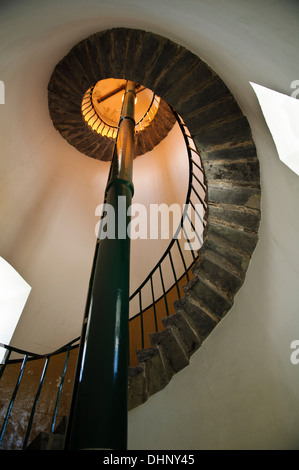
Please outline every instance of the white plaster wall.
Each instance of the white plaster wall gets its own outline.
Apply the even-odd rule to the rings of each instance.
[[[94,174],[94,162],[86,163],[49,129],[46,115],[39,123],[41,130],[39,144],[45,147],[39,158],[33,159],[38,146],[32,145],[33,135],[29,130],[38,115],[25,113],[26,139],[20,138],[17,124],[24,123],[23,103],[31,99],[26,92],[29,82],[35,84],[31,92],[39,93],[39,106],[45,106],[46,95],[41,92],[41,82],[45,87],[51,71],[59,59],[77,41],[98,30],[115,26],[136,27],[164,35],[186,47],[207,61],[225,81],[239,102],[252,127],[261,165],[262,201],[262,217],[259,242],[251,262],[245,283],[236,298],[233,308],[191,360],[191,365],[179,373],[166,388],[143,405],[129,413],[129,449],[298,449],[299,367],[290,363],[290,342],[299,338],[298,302],[298,279],[299,257],[297,245],[299,226],[298,208],[299,180],[280,160],[249,82],[254,82],[287,94],[291,93],[290,83],[299,77],[299,10],[297,1],[189,0],[168,0],[86,1],[47,1],[1,2],[0,79],[5,82],[11,114],[18,105],[20,112],[13,126],[5,121],[4,107],[0,107],[1,118],[0,137],[6,155],[0,177],[10,195],[5,201],[2,222],[1,244],[22,275],[28,263],[34,268],[37,264],[37,251],[41,260],[47,255],[37,242],[41,236],[55,230],[55,224],[48,225],[39,200],[20,217],[9,222],[15,225],[16,243],[10,238],[6,223],[19,202],[34,188],[44,194],[44,202],[50,211],[58,200],[61,208],[71,207],[74,191],[71,182],[67,195],[61,200],[59,191],[53,195],[49,190],[54,179],[63,184],[55,169],[59,165],[70,179],[82,186],[88,181],[98,201],[98,182]],[[22,249],[23,220],[31,217],[34,210],[41,220],[26,252]],[[37,59],[43,62],[39,77],[17,74],[23,60],[29,68]],[[71,228],[66,223],[66,233],[72,241],[73,229],[85,240],[80,222],[72,220]],[[41,265],[34,275],[43,277],[46,286],[48,272]],[[54,269],[59,258],[59,234],[55,231],[57,254],[52,261]],[[80,262],[93,255],[85,243]],[[43,327],[37,308],[33,328]],[[69,302],[62,309],[70,322],[72,316]],[[73,167],[75,158],[80,169],[80,181]],[[73,247],[71,243],[67,255],[72,262]],[[25,170],[29,163],[33,163],[30,177]],[[16,84],[22,79],[25,87],[21,90]],[[72,289],[66,293],[72,305]],[[46,176],[42,179],[40,175],[44,167]],[[87,288],[81,285],[82,295]],[[51,302],[51,294],[44,302]],[[85,215],[90,221],[93,214]],[[62,216],[61,210],[54,220]],[[57,279],[57,292],[61,289]],[[90,269],[85,265],[86,275]]]

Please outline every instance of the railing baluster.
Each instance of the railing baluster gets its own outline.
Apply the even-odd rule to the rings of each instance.
[[[69,346],[67,350],[66,358],[65,360],[63,372],[61,378],[55,406],[52,424],[51,428],[51,432],[54,432],[57,416],[60,400],[62,389],[66,373],[68,365],[69,358],[70,352],[71,347]]]
[[[192,248],[192,247],[191,243],[187,235],[184,226],[183,228],[184,234],[187,241],[190,247],[190,249],[194,262],[196,258],[196,257]]]
[[[172,269],[175,282],[176,287],[177,289],[178,297],[181,298],[181,296],[179,287],[177,279],[176,272],[175,270],[172,256],[171,251],[169,251],[169,256],[171,264]]]
[[[143,320],[142,303],[141,288],[139,291],[139,299],[140,317],[141,334],[142,350],[144,347],[144,337]]]
[[[164,282],[163,277],[161,263],[159,265],[159,269],[161,281],[162,286],[163,294],[165,305],[166,311],[166,315],[169,316],[169,313],[167,299],[166,295]]]
[[[6,367],[8,361],[11,354],[11,350],[10,349],[6,351],[4,361],[1,368],[0,373],[0,380],[2,376]]]
[[[193,152],[200,157],[200,152],[199,152],[188,144],[188,148],[189,148],[191,152]]]
[[[202,241],[199,236],[196,230],[195,229],[194,225],[188,214],[187,213],[187,217],[190,223],[191,227],[193,230],[197,239],[198,239],[198,242],[201,243]]]
[[[200,185],[204,191],[206,191],[206,187],[205,186],[194,173],[192,170],[192,175],[197,181]]]
[[[28,357],[27,353],[25,355],[22,362],[22,363],[18,379],[14,390],[7,410],[3,425],[1,430],[0,437],[0,446],[1,446],[6,428],[13,405],[19,388],[20,384],[24,371]]]
[[[194,164],[203,174],[203,168],[191,158],[191,163]]]
[[[193,202],[190,199],[190,204],[192,207],[195,213],[200,220],[204,227],[206,223],[206,222],[198,212]]]
[[[179,251],[183,264],[185,273],[187,278],[188,283],[190,279],[189,277],[189,273],[186,265],[185,258],[184,258],[182,250],[178,239],[176,239],[176,241]]]
[[[82,108],[82,112],[84,112],[89,108],[93,109],[92,108],[92,104],[90,103],[89,102],[85,108],[83,106]],[[88,112],[90,111],[86,112],[86,115]],[[85,107],[85,104],[84,105]]]
[[[87,124],[91,126],[93,125],[88,123],[91,121],[90,120],[95,116],[96,116],[96,112],[93,108],[93,113],[88,119]]]
[[[192,184],[191,186],[192,188],[198,198],[206,211],[207,208],[207,205],[206,204],[202,199]]]
[[[37,405],[40,395],[44,382],[45,376],[47,369],[50,357],[48,356],[47,355],[45,362],[37,392],[35,398],[31,411],[26,433],[23,444],[23,450],[27,447],[30,434],[36,409]]]
[[[152,276],[151,276],[150,280],[151,284],[151,288],[153,304],[154,313],[155,325],[156,333],[158,330],[157,320],[156,309],[154,293],[153,283]]]

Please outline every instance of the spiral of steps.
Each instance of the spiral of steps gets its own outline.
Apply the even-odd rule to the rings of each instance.
[[[165,110],[169,105],[182,117],[201,156],[207,183],[208,222],[204,236],[204,242],[199,254],[199,259],[193,268],[194,277],[184,288],[185,296],[175,302],[176,313],[163,319],[164,330],[151,334],[151,348],[137,351],[139,365],[129,369],[129,410],[144,403],[149,397],[165,387],[173,375],[187,366],[192,355],[232,307],[235,295],[243,284],[251,256],[257,243],[260,218],[260,198],[259,163],[249,124],[232,94],[218,75],[201,59],[185,48],[165,38],[150,32],[125,28],[115,28],[94,34],[73,47],[54,69],[48,87],[49,112],[55,128],[70,144],[89,157],[107,160],[109,153],[83,122],[81,112],[81,101],[85,91],[99,80],[111,77],[132,80],[154,91],[165,103]],[[170,121],[165,128],[166,134],[173,125]]]

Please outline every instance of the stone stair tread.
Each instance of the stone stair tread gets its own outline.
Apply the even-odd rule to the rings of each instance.
[[[169,64],[165,71],[165,64],[164,65],[164,72],[163,76],[159,78],[155,84],[155,89],[159,95],[164,97],[171,105],[171,99],[167,98],[170,94],[172,90],[185,76],[199,61],[199,60],[196,56],[186,49],[180,51],[180,53],[175,56]]]
[[[225,204],[220,203],[216,204],[209,203],[209,219],[217,223],[218,222],[237,228],[240,227],[244,230],[254,233],[257,233],[260,221],[260,215],[258,210],[246,208],[242,206],[237,206]]]
[[[175,305],[176,311],[187,317],[188,321],[192,326],[195,331],[201,342],[208,336],[218,323],[218,319],[212,316],[196,301],[187,293],[182,299],[175,301]]]
[[[209,220],[208,229],[208,233],[207,238],[209,238],[211,233],[215,234],[222,239],[222,243],[225,243],[225,245],[230,247],[235,251],[245,256],[250,257],[257,243],[258,239],[257,235],[243,230],[239,228],[229,226],[222,223],[218,221],[213,220]]]
[[[197,94],[186,97],[185,100],[181,100],[176,107],[177,112],[180,113],[183,107],[185,114],[185,121],[187,126],[191,133],[195,132],[198,128],[196,117],[198,109],[201,109],[206,106],[212,104],[210,103],[215,102],[227,95],[229,95],[229,91],[227,87],[224,82],[220,80],[215,76],[211,75],[210,80],[206,84],[206,86],[202,87],[200,91],[195,93]],[[202,148],[201,144],[198,148]]]
[[[175,83],[175,84],[169,92],[168,97],[168,101],[171,102],[187,101],[195,95],[193,94],[204,88],[213,80],[215,79],[215,75],[212,69],[210,69],[203,61],[199,60],[195,65],[189,72],[184,75],[180,81]],[[194,88],[190,91],[188,85],[190,83],[190,79],[195,84]]]
[[[213,161],[217,162],[221,161],[226,163],[241,160],[254,160],[257,158],[257,154],[255,145],[252,139],[247,140],[232,146],[221,146],[217,148],[213,149],[205,149],[201,151],[201,157],[203,161],[209,162]]]
[[[238,182],[225,181],[217,180],[210,180],[208,187],[208,198],[210,203],[223,204],[245,207],[258,210],[260,209],[260,188],[255,185],[245,185]]]
[[[128,374],[128,411],[142,404],[148,399],[147,386],[144,367],[139,365],[134,367],[129,367]]]
[[[244,278],[244,273],[237,269],[236,268],[235,263],[230,261],[230,253],[227,253],[227,257],[225,257],[221,254],[220,253],[215,251],[208,247],[206,247],[200,255],[200,259],[198,263],[200,263],[200,260],[204,258],[208,259],[210,262],[231,274],[232,275],[241,280],[245,279]],[[196,268],[197,262],[195,265],[195,270]]]
[[[226,312],[231,308],[232,304],[232,300],[230,295],[219,287],[214,281],[214,279],[209,278],[207,274],[202,270],[198,270],[195,275],[183,288],[185,293],[189,292],[191,296],[195,295],[195,298],[199,301],[204,303],[212,315],[219,316],[219,313],[215,313],[215,305],[217,305],[216,311],[219,309],[227,308]]]
[[[200,312],[202,312],[208,317],[212,319],[218,323],[219,319],[214,313],[210,307],[201,301],[201,299],[196,298],[192,296],[192,292],[187,290],[185,294],[182,298],[178,299],[174,302],[174,306],[180,310],[180,308],[181,304],[187,301],[192,303],[195,307],[199,309]]]
[[[226,243],[226,240],[213,233],[210,233],[205,242],[205,250],[211,251],[215,254],[227,260],[227,261],[232,267],[232,271],[238,274],[240,278],[244,278],[247,269],[249,264],[249,257],[243,254],[238,252],[230,243]],[[201,249],[199,252],[199,256],[201,256]]]
[[[150,334],[150,339],[153,347],[157,346],[161,346],[164,357],[164,362],[167,363],[167,368],[170,369],[168,374],[170,377],[177,372],[185,367],[189,364],[189,360],[185,351],[179,339],[175,334],[174,330],[170,328],[163,329],[164,330]]]
[[[201,256],[199,261],[192,267],[193,274],[198,277],[204,282],[214,287],[219,293],[223,295],[232,302],[234,297],[245,280],[229,268],[231,267],[228,263],[224,263],[220,256],[209,250],[205,250]]]
[[[206,105],[196,109],[188,119],[188,127],[191,132],[197,132],[198,129],[203,130],[207,128],[212,127],[221,123],[225,123],[232,119],[236,119],[236,118],[241,116],[241,112],[239,106],[233,97],[229,94],[216,98],[211,102]]]
[[[242,160],[230,162],[213,162],[213,166],[203,160],[205,172],[207,177],[209,181],[217,180],[231,182],[240,182],[244,183],[244,181],[251,185],[255,183],[257,186],[259,183],[259,163],[257,159],[251,160]]]
[[[136,352],[139,363],[144,366],[145,375],[146,379],[148,396],[152,395],[163,389],[168,383],[169,379],[159,347],[150,348],[139,350]]]
[[[58,434],[63,435],[65,434],[67,427],[68,416],[64,416],[61,420],[57,426],[54,431],[54,434]]]
[[[161,38],[161,44],[159,48],[158,54],[156,55],[155,60],[145,79],[144,84],[146,87],[149,84],[151,84],[152,89],[156,90],[157,84],[161,79],[166,69],[170,63],[170,59],[172,60],[179,52],[178,46],[171,41],[165,38]]]
[[[167,328],[174,328],[180,338],[180,340],[183,345],[187,357],[189,357],[200,347],[201,343],[201,338],[197,335],[196,331],[190,323],[187,318],[181,310],[178,310],[172,315],[162,318],[163,325]]]
[[[51,433],[42,432],[37,435],[37,436],[27,447],[25,450],[33,451],[42,450],[64,450],[64,439],[65,441],[64,435]]]

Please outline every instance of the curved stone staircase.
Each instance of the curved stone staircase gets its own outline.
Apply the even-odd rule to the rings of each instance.
[[[235,295],[243,284],[251,256],[258,240],[257,236],[260,218],[260,200],[259,165],[255,147],[248,122],[230,91],[217,74],[204,62],[191,52],[169,40],[152,33],[133,29],[117,28],[95,34],[77,44],[55,68],[49,84],[49,103],[50,115],[55,123],[55,102],[65,109],[65,120],[72,116],[67,125],[70,133],[76,130],[76,123],[81,117],[81,99],[86,90],[98,80],[111,77],[128,79],[139,83],[151,89],[179,113],[189,130],[192,138],[201,154],[207,184],[208,222],[204,236],[204,242],[199,254],[199,259],[193,267],[194,278],[184,287],[185,296],[175,302],[176,312],[163,320],[164,330],[150,335],[152,347],[137,351],[139,365],[129,369],[129,410],[143,403],[150,397],[165,387],[173,375],[187,366],[192,355],[232,307]],[[69,75],[77,78],[70,91],[65,87],[59,88],[57,78],[66,69]],[[67,135],[56,126],[62,136],[68,140]],[[92,148],[83,152],[90,156]]]
[[[165,387],[173,375],[188,365],[191,355],[200,347],[202,343],[232,307],[234,296],[243,284],[251,253],[257,241],[255,232],[245,232],[242,228],[231,225],[222,224],[222,220],[214,219],[210,221],[205,241],[199,255],[199,260],[192,268],[194,276],[190,282],[184,287],[185,296],[175,302],[176,311],[173,315],[163,318],[164,330],[150,335],[152,347],[137,351],[139,365],[129,369],[129,410],[143,403],[152,395]],[[253,225],[257,224],[258,217],[254,220]],[[233,236],[235,243],[230,242]]]

